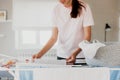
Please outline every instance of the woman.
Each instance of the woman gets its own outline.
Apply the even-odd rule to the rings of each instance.
[[[57,55],[58,59],[66,59],[66,62],[70,63],[74,63],[77,57],[78,58],[82,58],[84,57],[81,52],[81,50],[78,46],[78,45],[81,41],[86,40],[90,41],[91,37],[91,26],[94,24],[92,14],[90,9],[88,5],[85,3],[81,1],[75,0],[59,0],[60,3],[55,7],[54,12],[53,20],[54,26],[52,31],[52,35],[48,42],[47,43],[39,53],[32,56],[34,58],[32,59],[40,58],[54,45],[58,38],[58,44]]]

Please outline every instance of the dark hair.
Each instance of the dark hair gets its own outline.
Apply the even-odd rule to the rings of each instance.
[[[72,0],[72,10],[70,14],[72,18],[76,18],[81,15],[82,11],[82,7],[84,7],[85,8],[83,4],[81,3],[84,3],[77,0]]]

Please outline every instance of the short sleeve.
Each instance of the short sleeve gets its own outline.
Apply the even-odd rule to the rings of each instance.
[[[94,25],[94,22],[92,13],[90,8],[88,4],[87,3],[85,10],[83,21],[83,27],[91,26]]]

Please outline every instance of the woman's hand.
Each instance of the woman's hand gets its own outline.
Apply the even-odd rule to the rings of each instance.
[[[76,60],[76,56],[72,55],[70,57],[66,59],[66,64],[69,65],[74,65],[74,64]]]
[[[75,61],[76,61],[76,57],[79,53],[81,50],[80,48],[77,48],[72,54],[69,58],[66,59],[66,63],[69,65],[74,65]]]
[[[31,57],[34,59],[38,58],[38,54],[35,54]]]
[[[35,59],[41,58],[41,56],[38,52],[36,55],[35,53],[32,57],[32,58],[33,63]]]

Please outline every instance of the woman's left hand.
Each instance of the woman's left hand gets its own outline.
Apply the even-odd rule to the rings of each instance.
[[[66,64],[69,65],[74,65],[74,64],[76,60],[76,56],[78,55],[81,50],[80,48],[79,48],[75,50],[70,57],[66,59]]]
[[[74,65],[75,61],[76,61],[76,57],[73,55],[70,56],[70,57],[66,59],[66,64],[69,65]]]

